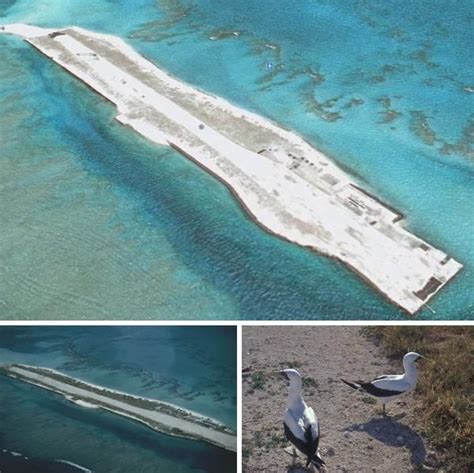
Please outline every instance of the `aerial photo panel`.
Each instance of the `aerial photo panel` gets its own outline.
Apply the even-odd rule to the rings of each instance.
[[[474,2],[465,0],[0,0],[0,473],[474,473],[474,54]]]

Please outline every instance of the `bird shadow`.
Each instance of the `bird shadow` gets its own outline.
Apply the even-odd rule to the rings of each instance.
[[[289,466],[287,470],[287,473],[314,473],[318,471],[311,467],[305,467],[301,464],[296,463],[296,464]]]
[[[305,467],[303,463],[302,464],[303,460],[300,455],[296,455],[298,456],[292,458],[292,462],[290,466],[289,464],[287,468],[287,473],[313,473],[317,470],[312,466]],[[326,470],[320,470],[323,472]]]
[[[410,452],[410,460],[413,465],[419,465],[425,462],[426,454],[426,449],[422,437],[410,427],[397,421],[405,416],[401,415],[402,416],[385,417],[373,419],[365,423],[351,425],[347,430],[352,431],[364,431],[373,438],[388,446],[402,448],[407,448]]]

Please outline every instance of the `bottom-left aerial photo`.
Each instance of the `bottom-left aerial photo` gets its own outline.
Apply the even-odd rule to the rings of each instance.
[[[237,472],[236,439],[236,355],[237,349],[236,328],[231,326],[4,326],[0,328],[0,469],[2,473],[47,472],[52,473],[101,472],[114,473],[129,472],[151,473],[162,472]]]

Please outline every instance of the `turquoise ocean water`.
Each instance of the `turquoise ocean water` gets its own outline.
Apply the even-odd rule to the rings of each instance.
[[[16,38],[0,37],[0,138],[1,142],[0,205],[3,232],[0,241],[0,313],[2,318],[70,318],[211,319],[405,319],[405,315],[385,301],[344,266],[267,235],[249,220],[222,185],[172,150],[151,145],[113,120],[114,108]],[[119,35],[171,74],[295,130],[355,175],[361,184],[407,215],[407,227],[465,264],[464,271],[429,304],[436,313],[424,308],[417,319],[469,319],[474,312],[473,153],[472,1],[438,1],[252,0],[107,1],[103,0],[0,1],[0,22],[24,21],[44,26],[78,25]]]
[[[164,400],[213,417],[235,428],[236,424],[236,328],[230,327],[44,327],[3,327],[0,331],[0,363],[20,362],[50,367],[87,381],[138,395]],[[77,471],[53,461],[66,460],[97,472],[117,473],[170,471],[182,473],[236,471],[236,455],[203,443],[163,435],[134,422],[109,413],[83,408],[67,401],[63,397],[0,375],[0,469],[5,472],[34,471],[62,472]],[[12,457],[11,452],[17,452],[29,458],[29,462],[20,457]]]

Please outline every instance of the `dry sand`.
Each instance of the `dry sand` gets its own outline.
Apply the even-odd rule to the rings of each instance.
[[[292,465],[292,457],[283,450],[290,444],[283,438],[283,415],[286,407],[287,387],[283,380],[268,377],[269,372],[295,365],[307,381],[304,387],[305,399],[319,417],[321,431],[320,452],[329,472],[385,472],[438,471],[435,452],[430,451],[426,439],[422,437],[417,426],[415,410],[420,407],[415,393],[408,394],[397,401],[386,406],[390,417],[384,419],[381,414],[381,405],[368,403],[368,397],[347,387],[340,381],[341,377],[369,380],[378,375],[402,372],[401,362],[393,363],[386,359],[379,348],[361,332],[361,327],[264,326],[266,327],[243,327],[242,365],[245,372],[242,386],[243,408],[243,473],[266,472],[306,472],[302,459]],[[259,372],[263,372],[263,389],[254,388]]]

